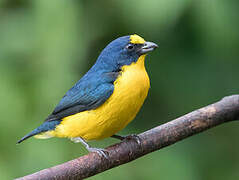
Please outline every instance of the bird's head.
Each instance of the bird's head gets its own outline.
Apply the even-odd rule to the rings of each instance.
[[[105,67],[117,69],[125,65],[129,65],[132,63],[137,61],[141,55],[147,54],[148,52],[153,51],[156,47],[157,49],[158,45],[152,42],[148,42],[146,41],[141,37],[135,34],[133,35],[120,37],[116,39],[106,46],[105,48],[100,55],[97,61],[102,65]]]

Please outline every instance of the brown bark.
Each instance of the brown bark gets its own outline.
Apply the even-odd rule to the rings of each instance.
[[[229,121],[239,120],[239,95],[233,95],[224,98],[218,102],[194,111],[176,119],[142,133],[139,136],[141,140],[141,145],[137,144],[133,139],[128,139],[119,143],[106,148],[109,153],[109,159],[104,158],[95,153],[92,153],[67,162],[35,173],[24,177],[18,178],[18,180],[23,180],[42,179],[46,180],[55,179],[59,180],[72,179],[81,179],[92,176],[99,173],[120,165],[129,162],[149,153],[170,145],[188,137]]]

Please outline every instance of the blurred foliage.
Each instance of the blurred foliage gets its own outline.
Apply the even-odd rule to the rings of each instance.
[[[214,102],[227,95],[239,93],[239,59],[239,31],[238,11],[239,1],[223,0],[202,0],[198,1],[186,0],[150,0],[146,1],[110,0],[101,1],[83,0],[76,1],[70,0],[0,0],[0,109],[1,113],[0,140],[1,144],[0,155],[0,179],[10,179],[28,174],[72,159],[87,153],[80,144],[74,144],[66,139],[57,139],[41,140],[31,139],[18,146],[14,144],[21,137],[40,124],[53,109],[63,95],[92,65],[103,48],[111,41],[120,36],[136,33],[142,36],[146,39],[160,44],[160,48],[146,58],[148,72],[151,78],[151,87],[149,95],[138,117],[120,134],[138,133],[173,119],[193,110]],[[239,163],[238,122],[233,122],[213,129],[146,156],[133,162],[108,171],[91,178],[92,179],[140,179],[209,180],[213,179],[222,180],[239,179]],[[103,147],[118,141],[110,139],[91,143],[97,146]]]

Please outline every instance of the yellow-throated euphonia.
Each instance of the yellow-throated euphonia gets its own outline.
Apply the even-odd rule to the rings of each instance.
[[[75,142],[80,142],[86,147],[88,151],[93,151],[105,156],[103,149],[95,148],[91,147],[85,142],[91,140],[97,140],[109,137],[121,138],[122,137],[114,134],[124,128],[127,124],[133,120],[140,109],[148,93],[150,83],[148,75],[145,69],[145,57],[147,53],[158,47],[155,43],[146,41],[135,33],[134,35],[120,37],[108,44],[99,56],[95,64],[63,97],[52,113],[47,117],[43,124],[42,124],[17,142],[19,143],[32,136],[39,138],[47,138],[54,137],[69,138]]]

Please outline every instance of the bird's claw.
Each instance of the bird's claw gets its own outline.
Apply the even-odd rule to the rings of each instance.
[[[141,145],[141,140],[139,136],[135,134],[130,134],[132,135],[125,136],[125,139],[129,139],[130,140],[131,139],[135,141],[138,145]]]
[[[86,149],[90,152],[95,152],[101,157],[105,157],[107,160],[109,158],[108,153],[109,152],[105,149],[99,148],[88,147],[90,148]]]

